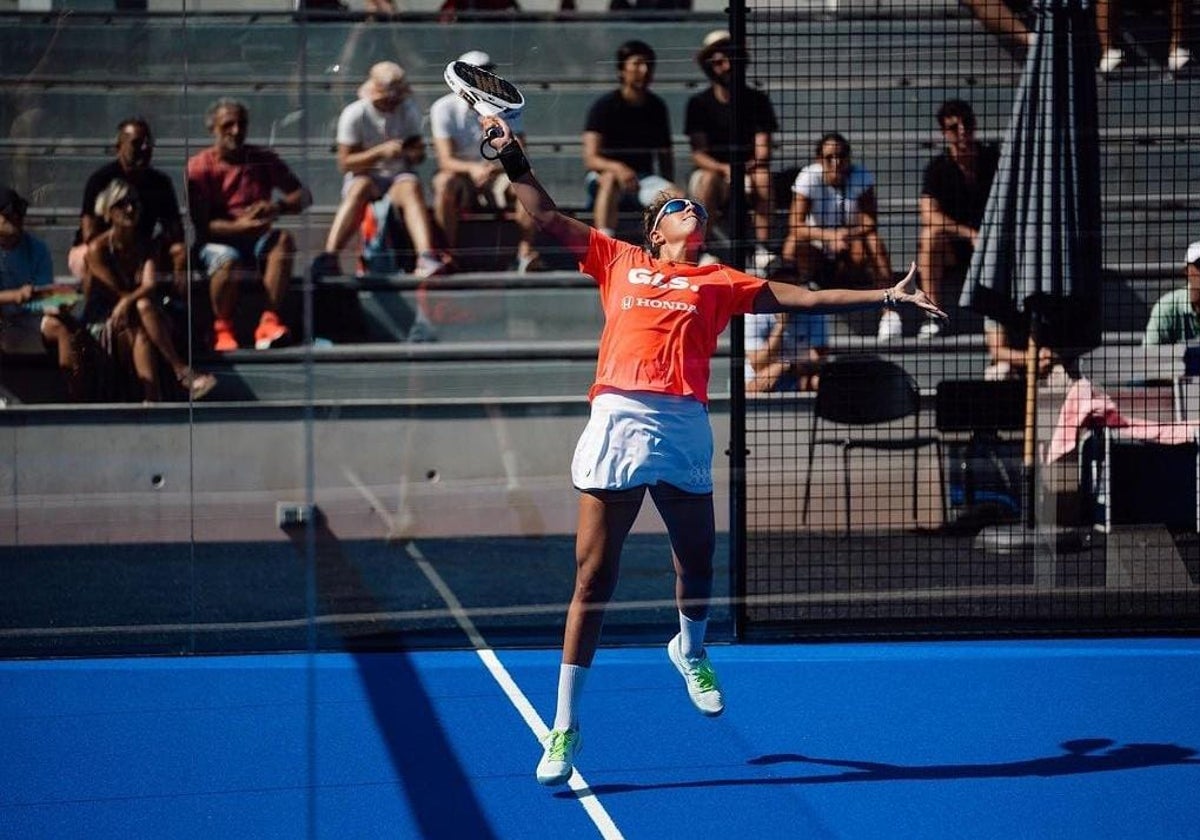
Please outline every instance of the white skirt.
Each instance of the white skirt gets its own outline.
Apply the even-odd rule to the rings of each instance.
[[[572,463],[572,482],[580,490],[619,490],[665,482],[688,492],[700,494],[712,492],[713,437],[706,406],[693,398],[647,392],[605,390],[593,398],[589,420],[577,444]]]

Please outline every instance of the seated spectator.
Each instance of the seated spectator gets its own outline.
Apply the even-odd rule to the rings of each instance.
[[[72,274],[81,281],[85,279],[87,244],[106,229],[104,222],[95,215],[94,208],[98,194],[114,180],[121,179],[136,189],[141,198],[142,210],[139,219],[139,239],[154,240],[156,263],[160,271],[171,271],[177,295],[185,296],[187,286],[187,254],[178,198],[171,177],[151,165],[154,143],[150,125],[142,117],[130,117],[118,124],[115,146],[116,159],[102,166],[89,177],[84,188],[79,229],[68,259],[68,267]]]
[[[794,181],[788,232],[782,251],[783,261],[795,263],[798,275],[815,282],[823,288],[886,288],[893,284],[890,258],[877,228],[877,204],[872,173],[852,161],[850,144],[842,135],[832,132],[822,136],[815,147],[815,162],[803,168]],[[883,341],[901,337],[902,325],[899,313],[892,309],[885,309],[879,321],[878,338]]]
[[[325,241],[325,251],[314,259],[312,277],[341,273],[337,256],[358,229],[367,206],[386,196],[393,212],[401,217],[417,254],[415,274],[425,278],[448,271],[448,260],[435,250],[433,226],[416,168],[425,158],[421,110],[412,95],[403,68],[392,62],[380,62],[372,66],[367,79],[358,89],[358,98],[340,113],[337,131],[337,162],[344,175],[341,201]]]
[[[689,193],[700,203],[716,212],[728,207],[732,162],[738,154],[744,162],[746,187],[756,242],[754,260],[756,269],[764,270],[772,258],[769,247],[771,228],[771,176],[770,172],[772,136],[779,128],[774,109],[766,93],[746,86],[739,95],[746,118],[734,127],[732,104],[732,70],[735,61],[748,62],[748,57],[733,42],[729,32],[717,29],[705,37],[695,60],[711,83],[707,89],[690,97],[687,103],[684,130],[690,141],[694,170],[689,180]]]
[[[587,170],[586,185],[595,227],[611,237],[616,232],[619,210],[635,211],[648,206],[660,192],[683,195],[675,184],[669,113],[664,101],[651,91],[656,59],[655,51],[646,42],[631,40],[620,45],[615,54],[619,88],[598,98],[589,108],[582,137],[583,163]]]
[[[23,307],[34,299],[38,289],[50,286],[53,282],[53,269],[49,250],[44,242],[24,230],[27,202],[13,189],[0,185],[0,353],[15,355],[38,355],[46,352],[47,346],[55,350],[69,396],[73,399],[81,399],[83,385],[71,340],[71,331],[67,324],[55,314],[34,313]]]
[[[243,102],[223,97],[208,107],[205,124],[213,137],[213,144],[187,161],[187,185],[189,206],[197,240],[197,256],[208,277],[214,320],[214,349],[221,352],[238,349],[233,320],[241,280],[261,273],[267,300],[254,336],[255,348],[266,349],[289,341],[290,331],[278,315],[293,271],[295,241],[291,233],[274,227],[280,215],[300,213],[312,203],[311,195],[287,166],[272,150],[245,143],[249,114]]]
[[[984,372],[984,379],[990,381],[1026,378],[1028,355],[1028,335],[1026,331],[1012,332],[998,322],[987,318],[984,327],[985,342],[989,362]],[[1042,346],[1038,348],[1037,363],[1038,379],[1054,384],[1064,384],[1070,379],[1060,357],[1052,348]]]
[[[129,356],[147,402],[161,401],[163,393],[158,376],[159,358],[167,363],[180,386],[193,399],[201,399],[216,386],[216,378],[210,374],[196,372],[182,359],[174,346],[169,322],[156,300],[155,242],[140,235],[141,200],[137,190],[120,179],[111,182],[97,197],[94,212],[108,228],[89,243],[87,257],[88,278],[85,282],[84,320],[102,347],[116,360]]]
[[[1145,331],[1144,345],[1156,345],[1192,342],[1200,340],[1200,240],[1189,245],[1185,255],[1186,286],[1166,293],[1153,306]]]
[[[937,120],[946,143],[946,149],[926,166],[919,203],[921,228],[919,235],[917,264],[921,286],[932,301],[943,308],[956,297],[948,286],[953,272],[968,266],[979,236],[979,229],[999,161],[999,150],[995,145],[978,142],[975,137],[976,118],[970,105],[963,100],[948,100],[938,109]],[[929,339],[939,336],[945,331],[944,321],[928,320],[919,328],[919,337]]]
[[[1118,21],[1119,13],[1117,0],[1096,0],[1096,24],[1100,50],[1098,69],[1101,74],[1109,74],[1124,65],[1126,57],[1124,50],[1118,46]],[[1169,39],[1166,68],[1173,73],[1181,71],[1190,66],[1193,60],[1192,52],[1183,44],[1186,30],[1186,13],[1184,0],[1167,0]]]
[[[457,230],[460,214],[477,208],[492,210],[512,208],[520,232],[514,269],[523,273],[534,264],[538,256],[533,244],[536,231],[532,219],[520,204],[513,200],[510,183],[498,160],[487,160],[481,157],[480,150],[484,137],[479,117],[461,96],[451,92],[435,101],[430,110],[430,123],[439,168],[433,179],[435,212],[451,252],[458,246]],[[475,49],[460,56],[459,61],[492,71],[495,67],[487,53]],[[519,112],[505,114],[506,119],[520,143],[525,141]]]
[[[824,314],[798,311],[775,313],[753,313],[744,315],[745,391],[755,393],[794,391],[814,391],[818,388],[820,365],[827,353],[827,326]],[[770,279],[785,282],[797,282],[795,272],[773,274]]]

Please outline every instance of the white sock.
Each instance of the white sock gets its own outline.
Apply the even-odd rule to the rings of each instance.
[[[693,620],[680,611],[680,649],[683,656],[692,659],[698,658],[704,650],[704,639],[706,631],[707,619]]]
[[[582,666],[563,663],[560,667],[556,712],[552,729],[578,729],[577,707],[589,669]]]

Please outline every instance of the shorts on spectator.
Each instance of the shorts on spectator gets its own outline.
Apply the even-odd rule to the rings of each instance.
[[[672,182],[656,174],[639,175],[639,187],[636,196],[631,193],[622,193],[619,205],[620,209],[633,211],[649,206],[662,190],[672,190],[676,187]],[[599,175],[596,171],[589,171],[585,177],[585,183],[587,198],[585,209],[591,210],[594,205],[595,196],[598,189]]]
[[[703,404],[692,398],[657,393],[605,390],[593,398],[589,420],[577,444],[572,463],[572,482],[579,490],[621,490],[664,482],[691,493],[712,493],[713,438],[708,412]]]
[[[236,263],[244,266],[259,265],[265,258],[267,251],[274,246],[280,235],[279,230],[272,230],[257,239],[249,238],[218,243],[214,242],[204,243],[197,246],[196,253],[197,259],[203,267],[206,275],[211,277],[217,270],[231,263]]]
[[[722,178],[717,181],[719,186],[715,203],[720,207],[724,207],[728,203],[730,196],[729,182]],[[688,186],[689,195],[695,196],[700,194],[700,179],[704,176],[705,170],[696,169],[689,175]],[[750,178],[745,178],[745,194],[750,195],[753,191],[753,184]]]
[[[418,176],[414,172],[405,171],[392,176],[384,176],[373,173],[361,174],[347,173],[344,178],[340,197],[345,198],[352,184],[356,179],[365,177],[370,180],[376,192],[375,198],[384,196],[394,183],[411,180],[418,180]]]

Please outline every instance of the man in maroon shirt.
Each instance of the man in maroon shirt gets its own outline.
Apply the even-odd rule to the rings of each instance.
[[[286,342],[290,331],[278,316],[293,268],[296,241],[290,232],[273,227],[280,215],[300,213],[312,203],[311,194],[282,160],[272,150],[245,143],[249,112],[238,100],[222,98],[211,104],[206,114],[206,125],[213,137],[213,145],[189,159],[187,166],[187,187],[189,206],[196,232],[198,258],[209,277],[214,323],[214,350],[223,351],[238,349],[232,322],[241,274],[260,274],[268,299],[254,336],[255,348],[266,349]]]

